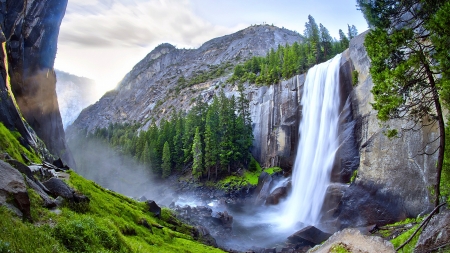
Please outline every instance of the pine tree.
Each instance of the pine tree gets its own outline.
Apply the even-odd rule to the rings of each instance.
[[[218,175],[217,171],[219,164],[219,151],[220,153],[219,146],[220,139],[219,124],[219,113],[218,115],[219,107],[219,102],[217,96],[215,96],[211,105],[209,106],[206,119],[205,136],[205,167],[207,168],[208,180],[210,180],[211,170],[214,166],[216,179]]]
[[[171,154],[169,144],[167,141],[164,143],[162,161],[163,161],[162,166],[162,178],[167,178],[171,173]]]
[[[203,166],[203,160],[202,143],[199,128],[198,126],[195,130],[195,134],[192,146],[192,155],[193,159],[192,172],[192,176],[196,179],[200,178],[202,174]]]

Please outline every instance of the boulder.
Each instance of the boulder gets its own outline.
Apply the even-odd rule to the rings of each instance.
[[[313,246],[319,244],[328,239],[331,235],[313,226],[308,226],[298,231],[292,235],[288,237],[288,240],[292,243],[296,244]]]
[[[63,181],[57,178],[50,178],[50,179],[44,182],[43,181],[44,186],[48,189],[53,196],[56,197],[60,196],[68,200],[73,200],[74,198],[74,190],[72,189]]]
[[[230,215],[229,215],[227,211],[223,211],[225,212],[218,212],[216,218],[218,218],[221,222],[222,226],[227,229],[231,229],[232,227],[233,221],[233,217]]]
[[[203,226],[196,226],[195,229],[196,230],[195,234],[198,235],[193,237],[196,238],[201,242],[207,245],[213,246],[214,247],[218,247],[217,243],[213,236],[212,236],[207,228]]]
[[[146,202],[149,209],[147,209],[157,217],[160,217],[161,215],[161,208],[157,205],[155,201],[151,200],[147,200]]]
[[[51,197],[37,184],[34,181],[27,177],[26,179],[27,183],[42,199],[44,203],[43,204],[44,207],[51,208],[56,207],[57,205],[56,201]]]
[[[270,193],[270,189],[272,181],[272,176],[266,172],[262,172],[259,177],[258,179],[258,183],[255,192],[255,194],[257,194],[255,201],[256,206],[257,205],[263,205],[266,199],[269,195]]]
[[[281,200],[287,197],[287,195],[288,191],[286,186],[282,186],[275,189],[266,199],[265,205],[275,205],[279,204],[280,200]]]
[[[8,159],[10,160],[6,160],[6,162],[13,166],[15,168],[21,173],[22,173],[28,177],[30,179],[34,179],[33,177],[33,173],[31,169],[29,167],[18,161],[13,159]]]
[[[428,224],[423,230],[416,244],[414,252],[431,252],[436,251],[442,247],[446,247],[443,252],[448,252],[445,250],[450,250],[450,211],[446,210],[432,217]]]
[[[393,245],[388,241],[384,240],[380,237],[372,236],[366,236],[361,234],[359,230],[353,229],[345,229],[334,234],[325,242],[321,245],[315,247],[310,251],[317,253],[342,252],[335,249],[337,248],[343,248],[347,251],[341,251],[344,252],[354,252],[377,253],[394,253],[395,251]]]
[[[335,215],[338,219],[338,226],[341,229],[349,227],[365,227],[371,225],[381,226],[403,220],[408,217],[408,213],[402,204],[402,197],[393,192],[385,191],[383,185],[378,185],[373,182],[356,182],[347,188],[335,213]]]
[[[11,165],[0,160],[0,205],[5,205],[14,211],[16,207],[20,211],[19,215],[22,214],[24,218],[31,220],[30,205],[30,200],[28,195],[27,188],[22,175],[19,171],[12,167]]]

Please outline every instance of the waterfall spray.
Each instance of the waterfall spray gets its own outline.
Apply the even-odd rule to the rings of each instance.
[[[296,226],[300,222],[306,225],[314,225],[318,223],[320,217],[320,213],[327,188],[330,182],[330,177],[336,151],[338,147],[339,109],[340,102],[339,91],[339,71],[341,55],[337,55],[336,57],[324,63],[315,66],[308,71],[303,90],[303,95],[301,100],[302,116],[299,128],[299,132],[300,140],[298,146],[296,159],[294,165],[292,180],[292,193],[287,202],[284,210],[282,226],[289,227]]]

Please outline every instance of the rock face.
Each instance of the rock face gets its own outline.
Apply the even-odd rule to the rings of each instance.
[[[419,154],[425,151],[430,153],[436,149],[438,141],[426,146],[438,137],[437,127],[433,126],[416,131],[403,132],[399,138],[389,139],[383,134],[384,128],[380,127],[379,122],[376,117],[376,112],[372,109],[371,104],[373,97],[370,91],[373,85],[369,71],[370,61],[363,45],[366,32],[354,38],[350,43],[349,58],[358,74],[359,82],[353,91],[352,97],[353,115],[357,123],[355,129],[355,135],[360,151],[360,160],[358,174],[355,183],[346,190],[338,212],[341,218],[342,227],[371,225],[375,223],[380,225],[407,217],[415,217],[430,210],[432,206],[430,193],[427,188],[435,183],[435,170],[436,154],[429,156]],[[392,127],[405,128],[412,126],[409,122],[398,120],[392,120],[386,123]],[[355,212],[350,218],[352,210],[366,210],[362,212]]]
[[[205,73],[219,67],[229,64],[229,67],[225,69],[225,73],[229,73],[235,64],[251,57],[265,55],[268,50],[287,43],[291,44],[303,39],[298,33],[288,30],[266,25],[259,25],[250,27],[233,34],[213,39],[205,43],[199,49],[177,49],[169,44],[161,44],[152,51],[129,72],[115,90],[107,93],[95,104],[85,109],[74,123],[74,128],[92,130],[99,127],[107,127],[109,123],[124,122],[139,122],[144,123],[151,118],[158,122],[161,117],[170,115],[171,107],[189,109],[192,105],[191,99],[201,95],[208,101],[218,86],[224,82],[226,78],[217,78],[211,81],[183,88],[179,84],[180,78],[184,78],[187,82],[200,73]]]
[[[53,68],[57,47],[57,41],[60,24],[65,12],[67,0],[50,0],[46,1],[30,0],[26,1],[20,0],[6,0],[0,2],[0,12],[1,16],[0,25],[8,42],[6,46],[12,91],[23,116],[38,135],[45,143],[50,152],[60,157],[73,167],[74,163],[69,151],[66,147],[65,138],[55,90],[56,78]]]

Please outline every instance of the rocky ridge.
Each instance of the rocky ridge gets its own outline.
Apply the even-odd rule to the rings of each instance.
[[[95,104],[85,109],[74,123],[74,128],[92,130],[99,127],[107,127],[109,123],[126,122],[148,123],[144,126],[144,130],[153,119],[156,123],[162,117],[167,117],[174,108],[188,110],[192,105],[191,99],[201,95],[207,100],[213,91],[225,83],[227,77],[225,76],[184,88],[177,83],[181,77],[188,81],[198,75],[222,67],[226,73],[230,73],[234,65],[253,56],[264,56],[270,48],[275,48],[279,45],[291,44],[302,40],[302,36],[295,32],[282,28],[266,25],[255,25],[232,34],[210,40],[197,49],[178,49],[169,44],[161,44],[152,51],[131,70],[114,90],[107,93]],[[68,128],[69,134],[74,131]]]

